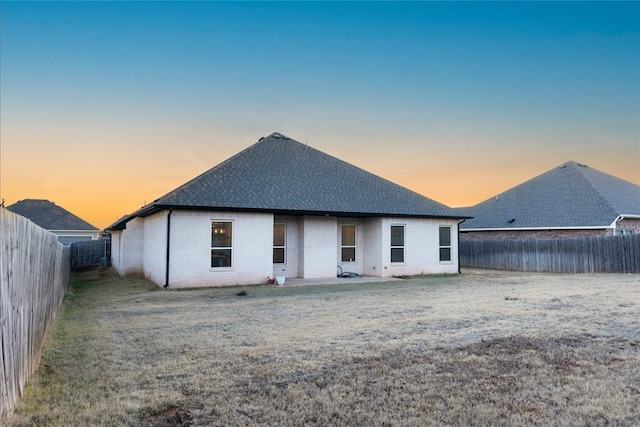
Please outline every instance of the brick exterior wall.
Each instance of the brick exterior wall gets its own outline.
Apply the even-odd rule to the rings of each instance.
[[[561,230],[515,230],[493,231],[461,231],[460,236],[460,240],[518,240],[541,239],[570,238],[595,237],[613,235],[613,229],[563,229]]]
[[[555,230],[551,229],[547,230],[499,230],[477,231],[461,231],[460,236],[460,240],[518,240],[541,239],[570,238],[609,236],[614,235],[616,229],[631,230],[633,234],[640,234],[640,219],[624,219],[616,223],[616,228],[596,229],[565,229]]]
[[[143,255],[144,233],[144,224],[142,218],[136,218],[127,223],[127,229],[112,232],[112,265],[120,275],[139,274],[143,274]]]
[[[437,274],[450,274],[458,272],[457,220],[448,219],[408,218],[383,218],[379,223],[382,240],[382,276],[386,277],[406,275]],[[390,225],[405,225],[405,263],[391,263],[390,243]],[[451,226],[451,260],[440,262],[439,257],[440,249],[439,244],[439,226]]]
[[[174,210],[171,218],[170,269],[169,288],[190,287],[210,287],[261,284],[266,283],[268,277],[273,273],[272,253],[274,215],[266,213],[253,213]],[[232,268],[211,268],[211,227],[212,221],[232,221]],[[158,273],[163,277],[165,272],[163,267]],[[165,254],[157,254],[164,259]],[[155,268],[164,264],[159,262]],[[151,269],[151,263],[146,265]],[[155,277],[150,272],[149,277]]]
[[[334,277],[339,263],[347,271],[382,277],[405,275],[458,273],[457,219],[397,218],[345,218],[318,216],[277,216],[267,213],[253,213],[174,210],[171,216],[170,241],[169,288],[212,286],[228,286],[266,283],[268,276],[283,275],[287,277],[315,278]],[[113,265],[120,274],[141,273],[159,286],[164,286],[166,278],[167,218],[170,213],[166,210],[143,218],[136,218],[127,223],[127,229],[113,232],[112,249]],[[233,223],[232,267],[211,268],[211,221],[229,221]],[[356,224],[356,262],[342,263],[340,253],[341,224]],[[286,264],[273,264],[273,221],[286,224]],[[404,262],[390,263],[390,231],[392,225],[405,225]],[[439,261],[439,229],[442,225],[451,227],[451,260]]]
[[[640,234],[640,219],[624,219],[616,223],[616,229],[620,229],[633,230],[633,234]]]

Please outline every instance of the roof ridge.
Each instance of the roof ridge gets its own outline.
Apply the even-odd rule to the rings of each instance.
[[[39,226],[48,230],[99,230],[99,228],[61,206],[47,199],[24,199],[6,207],[7,210],[27,218]],[[61,221],[67,226],[73,225],[74,228],[60,228]]]
[[[208,169],[199,174],[185,183],[163,195],[154,200],[154,201],[143,207],[150,206],[154,204],[162,199],[166,198],[180,191],[187,189],[196,183],[197,180],[204,175],[212,172],[222,167],[236,158],[254,148],[259,144],[264,143],[265,140],[276,135],[284,136],[276,132],[274,132],[266,137],[260,137],[257,141],[228,158]]]
[[[611,204],[609,200],[602,194],[599,188],[595,186],[591,180],[584,174],[582,170],[578,169],[577,168],[588,168],[588,166],[583,164],[578,163],[573,167],[576,167],[576,171],[580,174],[580,175],[597,194],[605,203],[607,205],[615,212],[616,210]]]
[[[619,211],[618,207],[614,206],[611,201],[608,197],[602,193],[601,188],[592,181],[591,177],[584,173],[587,170],[589,170],[595,174],[605,175],[607,179],[613,179],[624,182],[628,182],[627,181],[599,170],[591,168],[587,165],[578,163],[575,165],[580,168],[585,168],[585,170],[576,169],[578,172],[588,184],[597,194],[614,213],[618,215],[624,213]]]
[[[370,176],[384,181],[396,187],[400,188],[413,194],[413,195],[428,199],[433,202],[447,209],[453,209],[446,205],[408,188],[381,176],[373,173],[361,167],[350,163],[335,156],[301,142],[277,132],[274,132],[266,138],[272,137],[279,139],[286,139],[298,144],[306,149],[312,150],[324,156],[328,157],[349,167],[354,168]]]
[[[140,209],[130,216],[112,226],[119,227],[135,216],[146,216],[163,209],[175,208],[192,209],[210,209],[291,212],[310,214],[335,214],[372,216],[379,215],[460,218],[458,212],[448,206],[325,152],[277,132],[274,132],[199,175]]]
[[[520,228],[541,227],[549,228],[558,227],[593,226],[610,227],[618,216],[624,214],[636,214],[640,212],[640,186],[572,160],[563,163],[502,192],[494,198],[490,198],[463,211],[475,217],[464,224],[462,228],[494,229],[499,228],[513,228],[512,221],[507,224],[506,220],[515,218],[516,223]]]

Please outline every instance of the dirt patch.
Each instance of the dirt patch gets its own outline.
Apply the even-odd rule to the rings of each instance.
[[[192,417],[188,408],[178,407],[169,407],[158,413],[149,416],[142,422],[146,425],[150,425],[158,427],[188,427],[192,425]]]

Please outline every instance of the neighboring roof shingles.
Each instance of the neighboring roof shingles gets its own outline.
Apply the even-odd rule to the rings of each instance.
[[[137,214],[141,216],[165,207],[238,209],[280,212],[299,212],[356,215],[386,215],[461,218],[460,213],[455,210],[313,148],[277,133],[273,133],[244,150],[143,208]],[[133,218],[129,216],[123,222]]]
[[[461,225],[461,229],[553,228],[568,227],[609,227],[619,215],[640,215],[640,186],[570,160],[566,163],[481,203],[472,207],[459,209],[461,212],[474,217]]]
[[[47,230],[72,230],[83,231],[85,230],[98,231],[98,229],[75,215],[47,200],[31,199],[26,199],[7,207],[8,210],[14,213],[25,217],[29,219],[37,225]]]

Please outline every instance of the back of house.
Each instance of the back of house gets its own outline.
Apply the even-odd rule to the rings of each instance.
[[[458,224],[465,216],[457,211],[359,168],[278,133],[273,133],[230,158],[109,227],[112,234],[112,263],[120,274],[143,274],[158,285],[168,287],[225,286],[266,283],[268,277],[324,278],[335,277],[338,269],[364,275],[381,277],[458,272]]]

